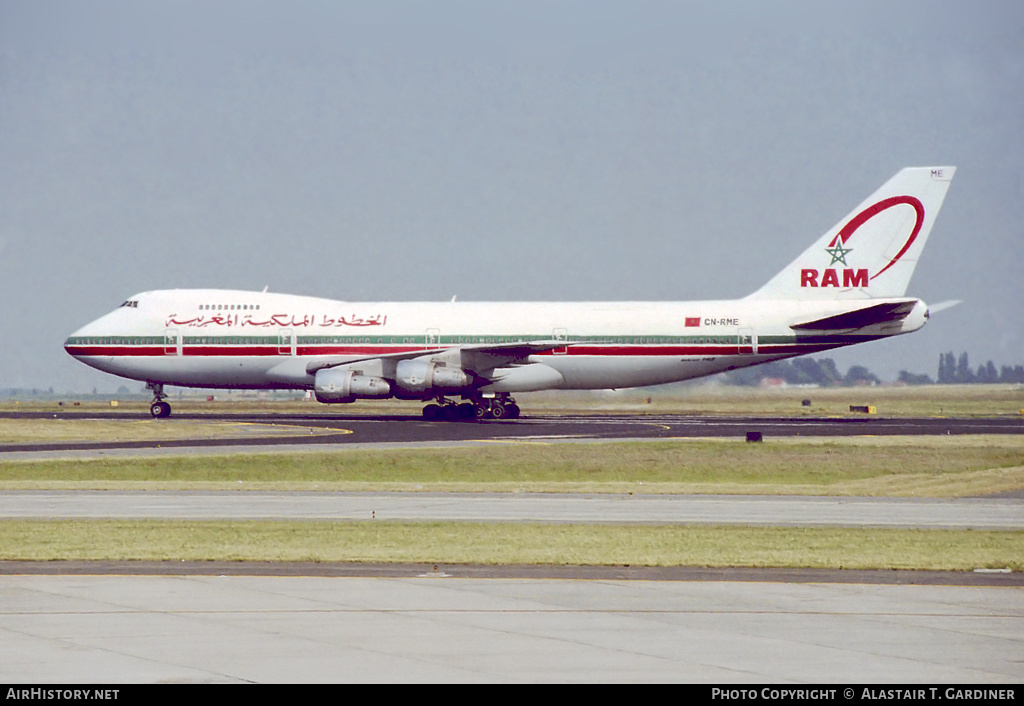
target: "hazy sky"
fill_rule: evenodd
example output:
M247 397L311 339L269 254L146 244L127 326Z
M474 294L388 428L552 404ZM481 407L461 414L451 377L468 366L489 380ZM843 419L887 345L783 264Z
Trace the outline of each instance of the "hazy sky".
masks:
M205 2L0 0L0 336L0 387L115 390L123 381L79 365L61 349L66 335L142 290L192 287L261 288L347 300L680 300L742 297L760 286L903 166L955 165L959 169L908 293L931 302L964 299L913 335L834 352L841 369L860 362L892 380L901 368L935 376L940 352L968 350L972 363L1024 364L1024 290L1019 269L1024 251L1024 2L801 2L557 2Z

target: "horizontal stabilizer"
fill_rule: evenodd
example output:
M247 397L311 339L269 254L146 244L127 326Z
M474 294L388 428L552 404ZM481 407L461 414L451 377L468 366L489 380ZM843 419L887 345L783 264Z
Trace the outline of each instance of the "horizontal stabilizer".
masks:
M917 304L916 300L878 304L857 310L823 318L808 322L791 325L790 328L797 330L836 330L859 329L870 325L899 320L906 318Z

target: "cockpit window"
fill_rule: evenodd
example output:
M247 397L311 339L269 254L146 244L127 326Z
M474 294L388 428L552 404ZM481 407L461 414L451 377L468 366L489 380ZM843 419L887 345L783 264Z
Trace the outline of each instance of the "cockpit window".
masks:
M119 306L123 307L138 308L138 300L127 300Z

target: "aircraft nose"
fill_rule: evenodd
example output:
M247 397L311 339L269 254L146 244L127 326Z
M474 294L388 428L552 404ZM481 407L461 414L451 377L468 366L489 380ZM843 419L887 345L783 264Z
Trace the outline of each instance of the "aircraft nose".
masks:
M75 358L87 354L86 344L92 327L95 322L93 322L76 330L67 337L64 343L64 348L67 353Z
M65 351L74 357L93 355L90 351L90 346L95 346L98 338L105 335L110 335L112 329L108 322L115 311L90 322L70 334L65 341L64 345Z

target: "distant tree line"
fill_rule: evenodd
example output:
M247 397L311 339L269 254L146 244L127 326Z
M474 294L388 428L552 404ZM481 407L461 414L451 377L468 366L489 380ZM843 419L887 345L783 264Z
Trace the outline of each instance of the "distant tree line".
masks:
M1024 383L1024 365L1011 366L1007 365L1001 366L998 373L994 364L991 360L981 365L975 370L971 368L967 352L963 352L957 358L952 351L940 355L937 382L941 384L1001 383Z
M816 385L822 387L849 386L879 384L880 379L864 366L858 365L851 366L844 374L839 371L835 362L831 358L814 359L802 357L731 371L723 375L727 384L742 386L759 386L766 380L779 380L789 385ZM1004 365L998 370L992 360L972 370L966 351L957 357L950 351L940 356L937 383L942 384L1002 383L1024 383L1024 365L1011 366ZM936 384L929 375L901 370L897 379L899 383L910 385Z
M823 387L879 384L881 380L864 366L858 365L851 366L844 375L839 371L834 360L830 358L816 359L802 357L731 371L724 375L727 384L746 386L756 386L762 384L762 380L780 380L789 385L815 385Z

